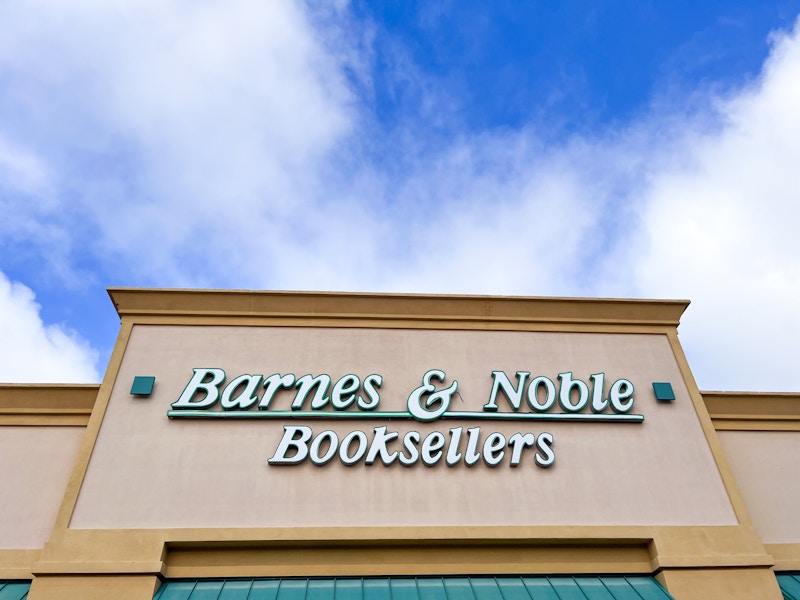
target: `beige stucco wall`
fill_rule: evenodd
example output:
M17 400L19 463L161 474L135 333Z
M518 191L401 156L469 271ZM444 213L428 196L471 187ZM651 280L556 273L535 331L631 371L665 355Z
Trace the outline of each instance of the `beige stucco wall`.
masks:
M800 504L800 432L790 431L720 431L718 434L756 530L764 543L800 543L800 520L797 515Z
M728 525L737 523L666 335L309 328L136 326L133 330L70 525L77 528L470 525ZM223 367L230 378L243 373L330 374L334 379L347 373L384 375L380 410L405 410L405 400L427 370L437 367L459 382L460 398L452 409L480 411L489 394L492 370L505 370L511 378L518 369L555 379L557 373L570 370L585 381L591 373L606 372L607 383L625 376L637 385L635 412L646 415L643 424L441 421L425 424L406 421L305 422L317 433L329 428L343 434L358 428L371 434L373 426L387 425L390 430L447 431L451 426L481 427L482 432L552 432L557 463L548 470L536 467L530 454L516 470L505 462L493 469L482 464L449 466L343 466L337 459L325 466L269 466L266 462L278 446L284 421L169 420L165 414L190 379L193 367ZM134 375L154 375L158 379L153 397L138 400L128 393ZM650 383L654 381L671 381L678 397L674 404L656 404ZM287 409L293 396L289 392L274 402L272 409Z
M3 491L0 495L0 549L30 549L41 548L49 537L70 476L84 431L83 427L0 426L0 483Z

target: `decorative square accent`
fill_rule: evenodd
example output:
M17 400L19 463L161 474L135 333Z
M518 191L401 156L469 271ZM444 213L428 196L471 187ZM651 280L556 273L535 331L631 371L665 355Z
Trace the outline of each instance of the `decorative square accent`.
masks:
M155 376L135 376L133 382L130 393L137 396L148 396L152 393L155 381Z
M652 384L656 399L656 400L661 401L675 401L675 395L671 383L667 382L653 382Z

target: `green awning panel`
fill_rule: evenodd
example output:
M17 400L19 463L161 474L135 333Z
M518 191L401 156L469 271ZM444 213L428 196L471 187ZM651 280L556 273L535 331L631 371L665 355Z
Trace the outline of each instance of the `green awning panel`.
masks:
M504 577L380 578L358 579L351 578L329 579L221 579L165 582L154 596L154 600L672 600L671 596L651 577L625 577L619 576L597 577L563 577Z
M0 600L23 600L27 598L30 586L31 585L29 581L0 581Z
M800 600L800 573L785 573L776 575L781 590L785 599L788 600Z

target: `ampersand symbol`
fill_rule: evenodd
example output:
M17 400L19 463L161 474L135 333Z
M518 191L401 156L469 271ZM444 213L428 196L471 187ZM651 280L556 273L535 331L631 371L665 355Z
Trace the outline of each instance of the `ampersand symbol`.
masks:
M442 383L446 378L446 374L442 371L435 368L425 373L422 379L423 385L412 391L408 398L407 407L410 414L416 419L422 421L432 421L442 416L449 408L451 397L457 391L458 381L454 381L450 386L437 392L435 385L431 383L432 378ZM431 411L431 406L439 404L436 408ZM424 402L423 396L427 396Z

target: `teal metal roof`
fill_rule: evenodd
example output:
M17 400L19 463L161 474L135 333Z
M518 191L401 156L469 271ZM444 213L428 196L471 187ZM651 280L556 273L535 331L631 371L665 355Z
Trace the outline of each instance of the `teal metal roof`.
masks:
M27 598L30 586L31 585L29 581L0 581L0 600L23 600Z
M380 578L358 579L354 578L298 579L225 579L182 581L167 581L159 589L153 600L674 600L652 577L635 576L562 577L508 577Z
M800 573L785 573L781 574L777 574L777 579L781 590L785 599L788 600L800 600Z

